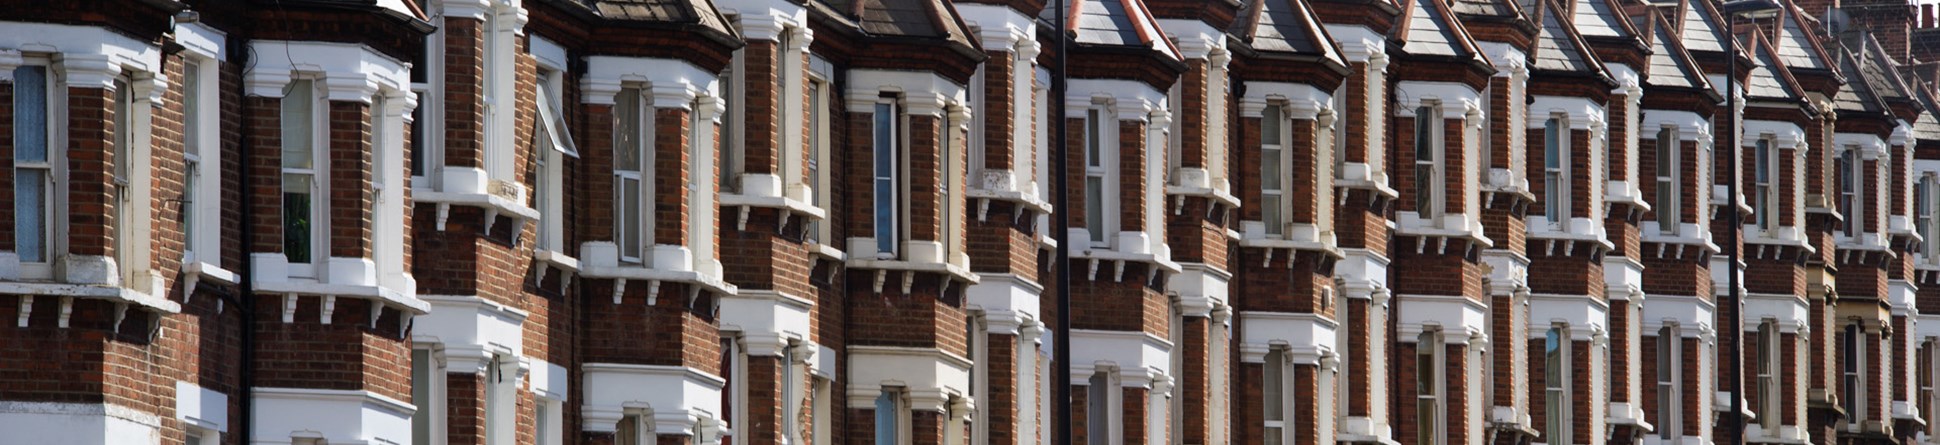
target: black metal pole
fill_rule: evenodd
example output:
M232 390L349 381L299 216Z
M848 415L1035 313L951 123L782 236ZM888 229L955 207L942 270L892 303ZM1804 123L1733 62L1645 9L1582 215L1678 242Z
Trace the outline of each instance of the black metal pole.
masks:
M1741 216L1738 208L1740 147L1738 124L1740 117L1737 112L1736 69L1736 38L1735 25L1738 14L1725 10L1727 16L1726 45L1728 62L1726 98L1729 128L1728 132L1730 160L1727 167L1728 182L1727 187L1728 210L1727 251L1728 292L1731 315L1727 317L1727 328L1731 343L1727 369L1731 370L1730 385L1729 444L1742 445L1744 436L1742 377L1743 308L1740 287L1740 257L1739 232L1742 228Z
M1057 242L1055 250L1055 293L1057 314L1054 335L1053 378L1056 391L1055 406L1057 410L1052 416L1055 420L1053 443L1063 445L1073 445L1071 367L1071 284L1069 239L1070 217L1066 130L1067 124L1064 111L1067 50L1066 15L1066 0L1054 0L1054 69L1051 79L1049 107L1052 113L1052 157L1055 229L1052 235Z

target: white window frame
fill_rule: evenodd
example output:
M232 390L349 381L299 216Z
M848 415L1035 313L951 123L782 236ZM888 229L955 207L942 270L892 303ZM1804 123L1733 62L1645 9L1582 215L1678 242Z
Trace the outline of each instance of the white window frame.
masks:
M832 398L832 380L821 376L815 376L811 382L813 394L811 420L813 438L809 443L815 445L833 445L833 425L832 418L834 414Z
M874 110L871 116L872 139L872 190L872 223L878 259L895 259L902 257L906 241L908 220L904 199L906 192L907 120L898 97L885 94L874 102ZM880 196L886 190L890 196Z
M1919 399L1925 402L1924 406L1920 407L1927 423L1930 427L1940 423L1940 386L1940 365L1940 338L1930 337L1924 337L1915 358L1920 361L1917 369L1916 386Z
M652 413L646 410L634 409L629 409L624 412L620 421L616 424L615 437L615 445L657 445L657 437L654 426Z
M566 425L563 418L564 402L560 400L542 397L534 397L534 420L535 424L534 439L536 445L563 445Z
M1417 445L1441 445L1446 441L1447 435L1445 396L1446 390L1443 373L1446 366L1442 333L1438 328L1429 328L1420 333L1417 337L1415 358L1416 362L1416 384L1415 393L1417 432Z
M912 438L913 434L907 389L899 387L887 387L882 387L876 401L875 423L874 427L875 445L905 445L912 444ZM889 433L895 436L894 441L885 444L881 439L884 432L881 425L884 420L894 422ZM884 407L888 408L891 412L887 414L882 413Z
M1291 123L1286 113L1287 107L1281 103L1270 103L1261 110L1260 124L1261 212L1266 234L1272 237L1284 237L1290 232L1289 226L1293 221L1291 195L1292 184L1290 134Z
M1087 445L1124 445L1122 436L1123 412L1122 391L1116 368L1097 368L1088 379L1086 387L1087 394L1086 407L1087 411L1086 426ZM1101 424L1093 420L1101 413L1106 420Z
M1921 175L1916 190L1916 227L1923 240L1920 249L1924 262L1931 264L1940 259L1940 240L1936 240L1934 236L1940 236L1940 214L1940 196L1935 195L1940 192L1940 181L1936 181L1936 174L1928 172Z
M1839 211L1843 214L1845 221L1843 232L1847 237L1856 237L1864 233L1863 223L1865 218L1863 206L1865 202L1863 167L1864 161L1857 146L1848 145L1838 156L1839 175Z
M1656 380L1658 394L1657 418L1658 438L1667 441L1677 440L1683 434L1682 385L1683 364L1682 359L1682 337L1679 325L1673 322L1665 324L1659 331L1658 335Z
M724 336L719 341L721 346L722 370L724 381L718 413L728 426L727 431L721 431L722 436L733 438L751 438L748 427L750 417L748 412L750 384L748 365L749 356L739 337L739 332L723 332Z
M1573 437L1572 425L1573 411L1571 390L1573 383L1572 342L1568 326L1561 324L1555 324L1546 332L1544 353L1545 367L1544 386L1546 415L1543 436L1547 443L1553 445L1566 445L1572 443Z
M531 197L533 206L540 213L535 248L539 250L565 252L564 162L566 157L579 158L578 152L565 121L564 99L562 95L564 84L564 71L542 63L537 72L536 103L538 114L534 127L546 136L535 135L533 150L534 173Z
M1754 202L1754 224L1761 230L1774 231L1781 223L1777 215L1779 200L1777 187L1778 175L1780 175L1778 149L1770 136L1763 136L1754 140L1753 160L1754 164Z
M1782 335L1778 328L1777 320L1767 318L1759 323L1755 345L1757 349L1756 378L1755 385L1759 398L1757 415L1762 428L1767 432L1775 431L1779 426L1781 417L1783 388L1780 381L1780 365L1778 358L1782 352L1781 347Z
M832 209L832 188L830 170L835 167L830 158L831 147L830 143L829 96L832 85L819 73L811 73L807 88L808 114L805 119L808 130L806 146L808 150L805 181L811 186L810 206L826 210ZM810 220L807 233L812 241L827 246L833 241L832 224L821 220Z
M290 277L321 279L321 271L327 264L330 253L329 242L329 192L332 186L329 182L328 97L322 78L304 76L295 78L284 89L283 102L287 102L292 94L297 92L298 85L306 84L310 86L310 151L312 165L307 169L286 167L280 168L283 176L308 175L311 179L308 193L310 197L309 262L288 261ZM289 243L288 222L283 222L285 246ZM287 151L290 138L284 137L282 149ZM289 184L283 184L279 189L279 195L287 188ZM288 249L284 253L288 260Z
M485 396L483 408L484 414L480 420L484 423L482 430L485 436L484 445L515 445L517 440L518 398L518 389L521 378L518 357L502 354L494 354L487 372L482 376Z
M941 248L945 263L952 263L959 250L958 246L963 237L964 174L961 154L955 144L966 137L965 126L967 119L958 119L967 116L967 110L959 106L949 106L939 119L940 134L938 138L937 149L941 167L938 194L940 216L939 220L941 239L936 240Z
M1262 366L1262 405L1263 437L1265 445L1290 445L1296 443L1295 422L1296 397L1292 392L1298 386L1292 377L1295 373L1288 347L1273 347L1266 353ZM1280 410L1278 419L1273 418L1272 412L1264 410L1276 407Z
M184 425L185 435L184 445L220 445L222 433L218 431L201 426L191 425Z
M1681 141L1678 128L1674 126L1664 126L1658 131L1655 151L1657 159L1655 176L1657 191L1654 209L1660 233L1675 236L1681 232L1682 187L1681 178Z
M109 105L115 108L114 152L112 185L115 190L114 258L122 286L146 293L152 289L146 279L150 265L148 250L152 221L150 207L152 157L149 145L153 102L146 97L139 84L147 79L137 79L137 73L124 68L122 73L113 80L113 102Z
M39 261L30 261L27 257L19 256L19 278L33 280L50 280L54 278L54 265L67 250L67 217L66 212L68 197L65 186L67 177L66 89L64 76L50 58L42 55L26 55L21 66L14 68L13 78L15 87L19 86L18 73L22 70L38 68L42 74L44 86L43 103L45 159L41 162L21 162L17 145L11 149L15 150L13 174L17 185L25 170L38 171L42 177L42 187L40 224L41 236ZM21 137L22 117L26 114L18 112L22 95L16 90L14 97L15 115L15 138ZM21 232L19 207L15 207L16 217L15 236L19 237ZM20 243L16 237L14 254L19 255ZM15 185L16 206L21 188Z
M1557 114L1544 121L1544 160L1543 179L1545 183L1543 199L1543 215L1552 229L1563 230L1571 216L1570 184L1571 132L1566 115Z
M1347 149L1349 139L1347 131L1349 116L1349 110L1347 100L1347 84L1344 83L1336 89L1331 98L1332 108L1337 115L1332 128L1333 135L1330 148L1333 152L1333 177L1338 180L1345 180Z
M445 403L447 395L447 383L445 357L436 347L434 343L418 342L412 351L413 368L411 377L416 380L421 378L426 380L412 384L414 391L413 398L416 409L413 418L414 441L418 443L438 444L446 443L448 434L446 426L447 416ZM420 421L424 422L425 437L418 439L416 432ZM418 369L420 358L424 368ZM423 388L423 394L416 393L419 388Z
M1865 380L1870 370L1867 366L1868 352L1865 348L1869 339L1864 324L1857 320L1850 320L1841 330L1841 347L1843 351L1841 363L1842 392L1841 397L1847 411L1845 421L1847 431L1859 431L1863 422L1867 420L1867 384Z
M616 96L613 114L615 126L612 141L614 153L613 179L616 190L613 207L615 226L613 235L622 263L648 267L652 267L653 234L657 223L653 205L657 199L654 192L655 166L654 128L653 121L654 110L650 89L643 85L627 85ZM621 136L630 132L626 126L630 123L639 126L631 132L636 135L640 152L635 170L624 170L618 155L628 142ZM627 181L636 181L638 189L637 214L629 215L624 211L627 207L624 193L618 193ZM631 104L636 114L631 122L626 122L624 108ZM633 239L626 236L627 226L637 227L639 231ZM628 255L629 246L637 250L634 255Z
M1414 182L1416 212L1423 220L1435 221L1443 214L1446 204L1444 179L1442 165L1445 148L1444 122L1439 102L1425 101L1415 109Z
M1085 182L1085 225L1093 248L1112 249L1120 226L1119 216L1115 210L1120 194L1117 185L1117 166L1113 161L1118 148L1116 130L1117 117L1105 103L1096 103L1086 109L1083 121L1084 135L1083 139ZM1096 191L1092 191L1094 178L1098 182ZM1096 203L1092 202L1094 195L1100 198Z
M735 50L730 65L720 74L718 86L721 109L718 116L721 131L718 140L719 151L715 157L720 193L725 194L740 194L740 173L744 170L745 136L745 102L744 81L746 50Z
M187 57L184 69L184 159L184 198L180 205L187 214L183 217L185 240L184 263L196 262L222 267L221 175L219 63L210 58ZM194 103L193 111L189 104L192 99Z
M488 178L508 184L515 184L514 121L517 107L515 77L515 37L519 32L516 8L508 2L491 1L479 26L484 46L480 51L482 71L480 81L483 86L484 112L489 123L485 136L483 164Z
M411 170L411 185L414 190L436 191L442 187L442 173L445 161L443 149L443 131L429 131L434 128L442 128L444 104L443 85L443 75L445 59L445 18L441 15L435 15L430 18L435 30L425 39L425 81L411 84L412 91L416 93L420 105L415 110L412 155L415 164Z

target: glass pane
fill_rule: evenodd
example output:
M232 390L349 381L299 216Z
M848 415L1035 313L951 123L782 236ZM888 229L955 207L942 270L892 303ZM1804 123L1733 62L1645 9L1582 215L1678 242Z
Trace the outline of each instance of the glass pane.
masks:
M1423 445L1439 445L1439 435L1437 429L1437 421L1440 416L1436 400L1431 398L1417 398L1416 414L1419 443Z
M1282 128L1283 128L1281 107L1277 105L1266 107L1263 112L1261 124L1262 132L1261 136L1262 144L1271 145L1278 145L1282 143Z
M411 366L412 376L412 391L413 399L419 408L414 413L412 419L412 429L413 443L422 444L432 443L431 419L433 399L431 393L431 381L433 369L431 351L426 349L413 349Z
M1264 444L1269 445L1280 445L1284 443L1282 437L1284 433L1283 428L1277 427L1266 427L1264 431Z
M1656 177L1673 177L1672 172L1676 163L1675 146L1678 142L1673 131L1669 128L1661 129L1657 137L1656 148Z
M305 175L284 174L282 183L283 209L284 251L290 263L310 263L312 258L311 246L312 234L311 176Z
M411 156L409 168L412 176L424 176L426 171L425 159L428 148L425 142L427 137L425 127L425 110L431 106L427 104L418 106L412 109L411 136L409 151ZM427 99L422 92L414 92L419 103L423 104Z
M1110 380L1104 372L1097 372L1089 380L1087 388L1087 414L1086 425L1088 438L1087 442L1093 445L1110 445L1110 420L1109 389Z
M1415 146L1415 156L1418 161L1427 161L1434 159L1433 123L1438 120L1439 113L1435 113L1432 107L1424 106L1417 109L1416 113Z
M1086 176L1085 201L1086 214L1085 225L1091 236L1092 242L1101 243L1105 241L1106 221L1104 204L1105 198L1103 194L1104 188L1103 178L1096 176Z
M47 73L45 66L21 66L14 69L15 94L14 99L15 110L14 119L15 157L18 162L46 162L48 153L47 141L48 123Z
M1093 109L1087 111L1087 119L1085 123L1086 139L1086 166L1102 166L1101 151L1101 128L1103 124L1101 120L1101 114L1099 110Z
M884 179L876 179L875 183L875 201L875 233L879 253L895 253L899 238L897 230L900 222L897 213L897 200L894 180Z
M1264 419L1269 422L1281 421L1285 419L1284 404L1285 359L1282 352L1278 351L1268 352L1265 360L1262 379Z
M310 80L294 80L286 87L281 104L281 128L282 166L286 168L308 169L313 167L314 113L313 95L314 89Z
M1261 173L1262 189L1270 191L1277 191L1283 188L1283 168L1282 150L1275 148L1262 149Z
M638 89L626 88L617 96L615 104L618 134L616 138L615 170L626 171L640 171L640 159L642 155L640 93Z
M1415 194L1416 200L1415 207L1420 214L1425 217L1433 215L1434 198L1432 193L1435 174L1429 167L1418 164L1414 172L1416 186Z
M616 193L620 200L620 215L614 220L621 225L621 252L623 257L638 258L642 257L642 226L643 210L641 204L641 184L638 178L624 178L617 181L616 185L619 189Z
M46 234L48 185L47 170L22 168L15 170L15 193L14 200L16 249L20 262L37 263L47 262L47 244L48 238Z
M127 184L130 180L130 169L135 163L131 156L133 136L137 131L133 126L132 88L126 78L117 78L113 81L115 98L114 107L114 148L113 172L118 183Z
M179 203L180 212L179 221L180 227L185 237L185 249L193 251L197 237L196 231L192 230L194 219L195 199L200 174L199 169L200 161L190 159L185 161L184 174L184 188L183 201Z
M1280 194L1274 193L1263 195L1262 201L1263 223L1268 234L1278 235L1283 233L1285 223L1283 203L1284 197Z
M874 145L875 149L874 162L875 175L879 178L892 177L895 164L895 128L896 118L893 105L880 103L875 106L874 123Z
M1676 233L1678 221L1681 209L1675 206L1676 195L1677 191L1673 189L1672 183L1668 181L1659 181L1657 192L1657 207L1653 209L1656 213L1658 222L1661 230L1667 233Z
M184 66L183 89L183 133L186 151L190 153L199 153L200 139L199 123L201 119L200 100L200 63L189 63Z

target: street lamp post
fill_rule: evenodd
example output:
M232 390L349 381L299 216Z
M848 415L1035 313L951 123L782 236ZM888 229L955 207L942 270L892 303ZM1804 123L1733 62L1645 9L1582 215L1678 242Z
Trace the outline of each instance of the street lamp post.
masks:
M1727 140L1730 145L1730 160L1727 164L1728 229L1727 234L1727 267L1729 303L1733 309L1727 323L1732 349L1728 362L1731 392L1728 431L1729 436L1728 444L1740 445L1744 444L1743 389L1742 355L1743 351L1743 304L1740 286L1740 240L1739 231L1743 229L1739 210L1739 157L1741 149L1739 138L1740 115L1737 111L1737 36L1735 25L1739 16L1754 16L1776 11L1780 6L1771 0L1736 0L1725 3L1722 9L1726 17L1725 46L1728 63L1726 97L1726 112L1728 116Z

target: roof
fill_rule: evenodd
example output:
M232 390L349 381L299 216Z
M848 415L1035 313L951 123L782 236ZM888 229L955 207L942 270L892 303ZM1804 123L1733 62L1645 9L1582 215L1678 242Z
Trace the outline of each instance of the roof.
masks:
M1067 32L1073 33L1072 41L1081 45L1134 47L1148 48L1172 60L1184 60L1179 52L1165 35L1148 8L1139 0L1074 0L1069 4L1071 20L1067 20ZM1040 14L1040 18L1049 21L1055 19L1055 8L1045 8ZM862 0L867 1L899 1L895 0Z
M1832 66L1831 59L1811 28L1800 20L1804 13L1795 4L1783 9L1780 15L1783 26L1776 28L1776 34L1771 39L1776 48L1777 57L1788 67L1796 69L1807 69L1830 70Z
M1773 50L1773 46L1764 36L1762 31L1753 27L1744 39L1754 60L1746 87L1746 97L1785 100L1803 100L1804 91L1790 75L1790 71Z
M1842 45L1853 57L1857 71L1846 71L1848 79L1854 78L1853 74L1858 73L1857 78L1864 82L1876 97L1882 100L1911 100L1912 94L1909 88L1900 77L1895 65L1871 33L1858 30L1850 30L1839 33L1838 37Z
M1575 1L1573 24L1579 34L1586 38L1630 39L1637 36L1636 32L1625 19L1625 15L1618 5L1612 4L1611 0L1561 0L1565 1Z
M968 26L963 23L949 2L941 0L812 0L811 4L818 5L828 10L830 16L864 34L875 37L895 37L943 40L962 51L981 52L978 45L970 36Z
M1843 112L1882 113L1886 112L1885 106L1873 92L1869 82L1857 79L1843 83L1833 98L1833 106L1835 110ZM1852 73L1859 73L1859 63L1853 55L1842 47L1837 58L1840 63L1840 71L1847 73L1850 79Z
M1435 56L1466 60L1486 60L1464 28L1452 18L1450 8L1440 0L1409 0L1405 6L1406 10L1393 32L1395 37L1403 41L1401 48L1407 54L1419 56Z
M1595 56L1571 23L1562 16L1570 11L1549 0L1544 0L1536 6L1534 13L1539 15L1541 29L1536 39L1532 68L1536 70L1575 73L1598 76L1608 74L1604 66Z
M738 35L710 0L572 0L568 3L576 4L589 10L598 16L611 20L626 22L697 26L729 36Z
M1644 14L1647 21L1642 28L1650 36L1651 48L1648 70L1644 80L1646 86L1700 89L1704 91L1714 91L1703 71L1678 37L1668 18L1660 14Z
M1710 4L1710 0L1684 0L1677 3L1679 37L1683 40L1688 51L1695 52L1703 52L1724 53L1726 34L1720 17Z
M1245 0L1230 33L1256 51L1285 54L1312 56L1346 65L1333 41L1306 1L1302 0Z
M1452 11L1458 14L1470 16L1511 17L1516 17L1522 14L1521 9L1515 0L1454 0L1451 6Z
M1923 84L1916 84L1916 97L1921 107L1921 112L1913 125L1913 132L1916 140L1923 141L1940 141L1940 103L1936 103L1933 99L1932 90Z

